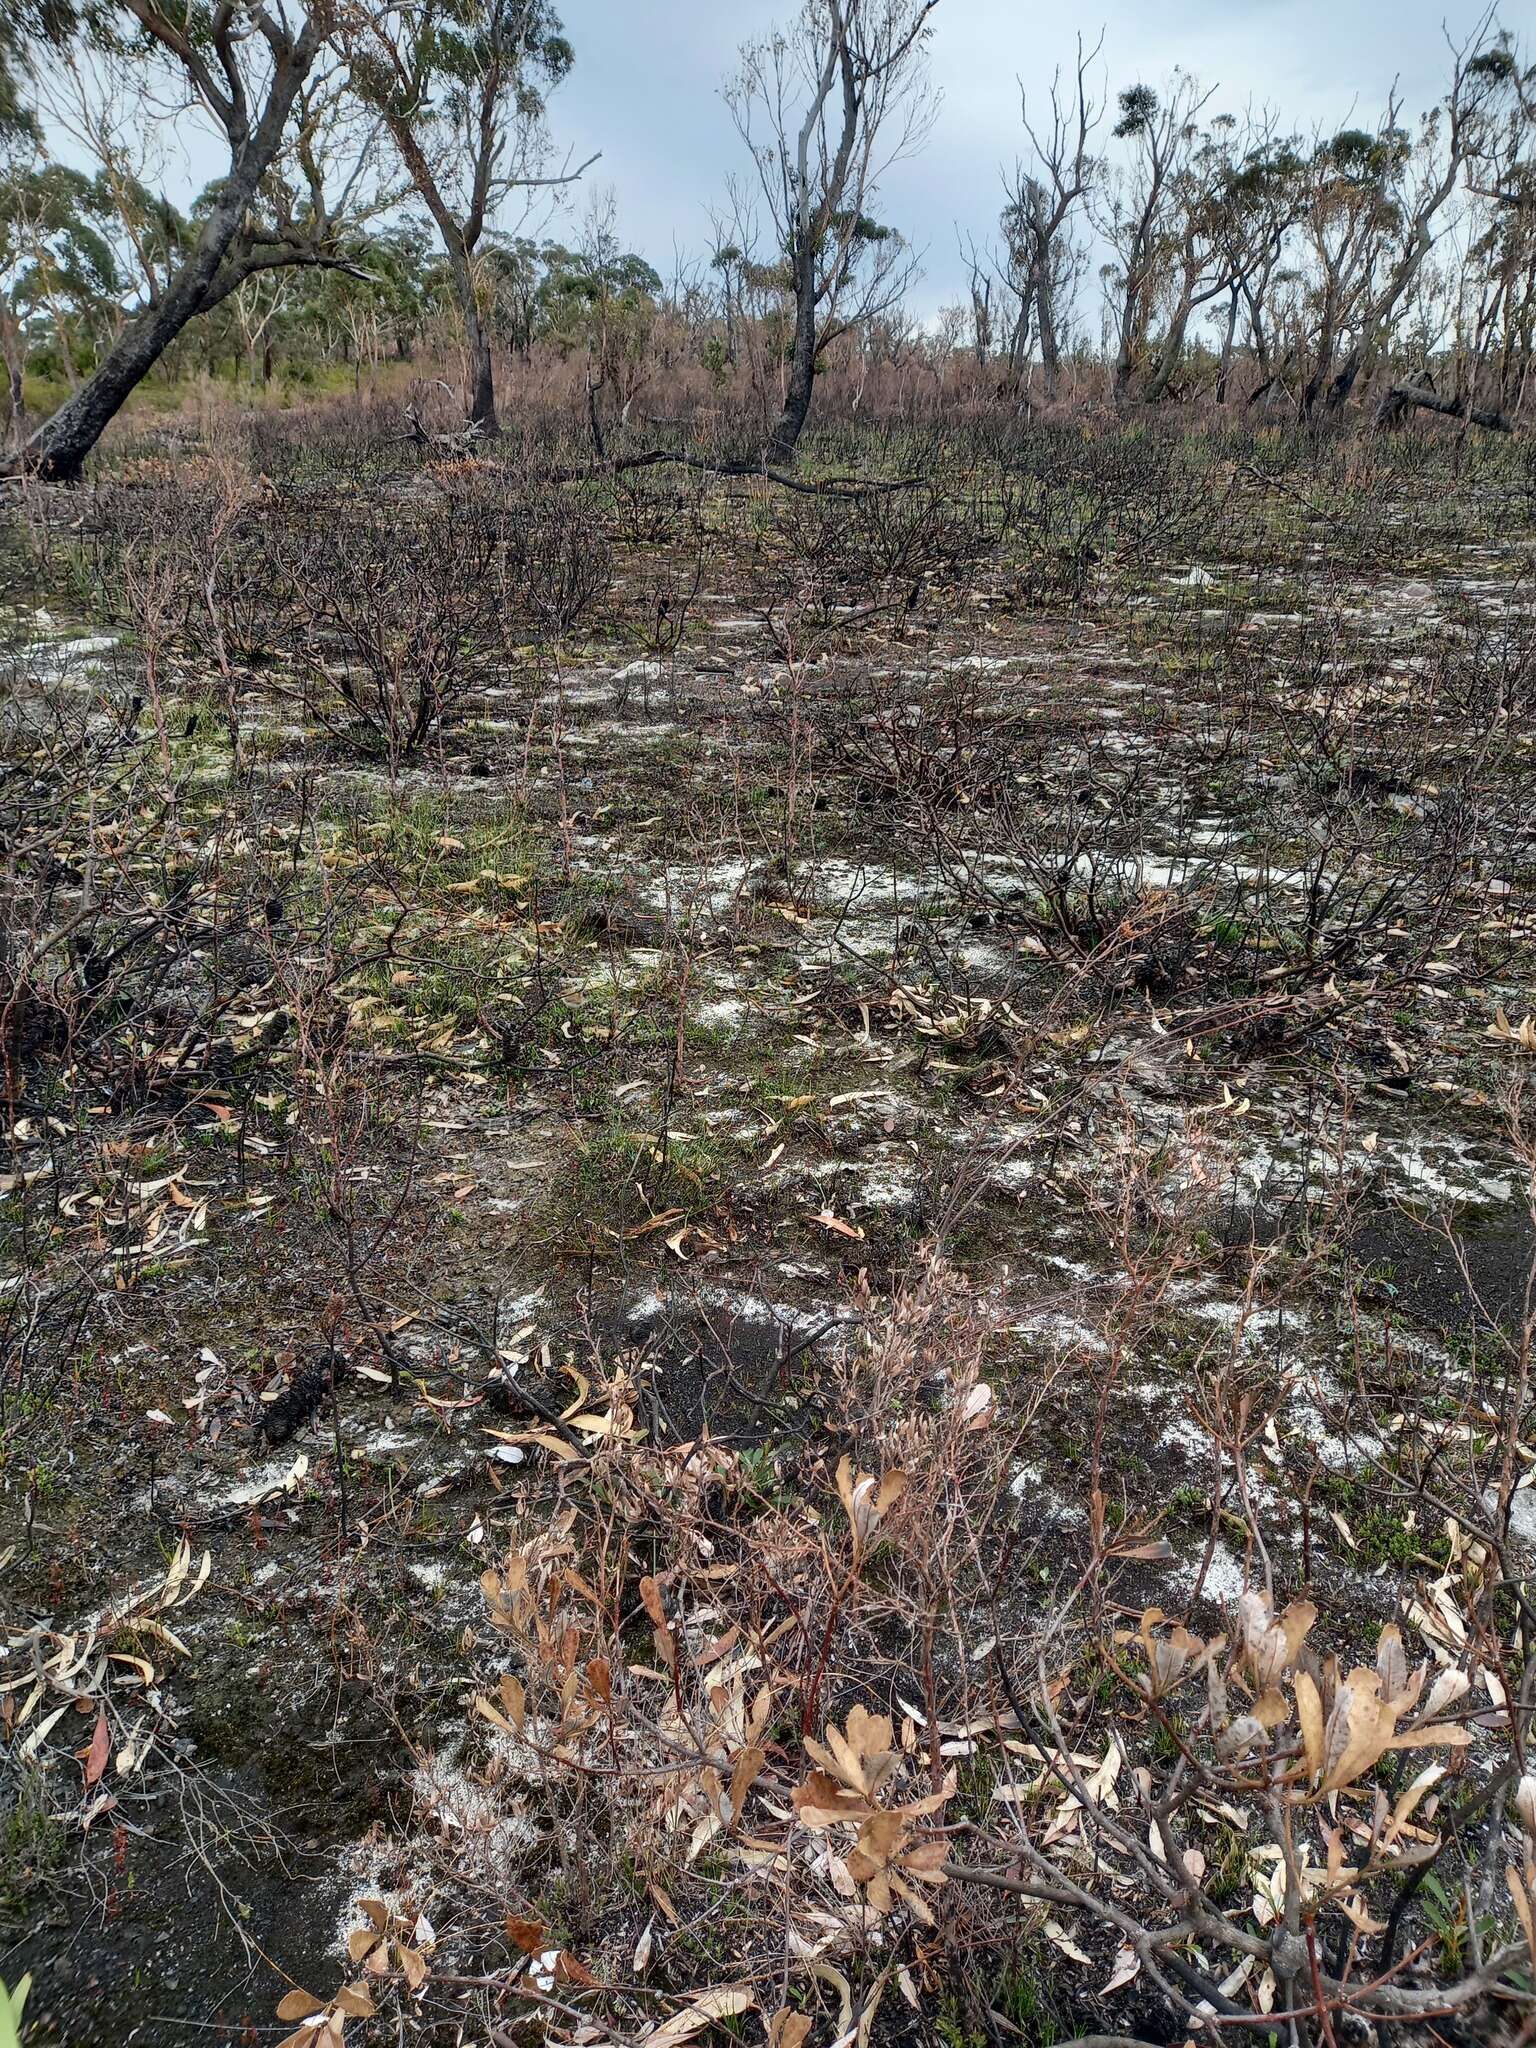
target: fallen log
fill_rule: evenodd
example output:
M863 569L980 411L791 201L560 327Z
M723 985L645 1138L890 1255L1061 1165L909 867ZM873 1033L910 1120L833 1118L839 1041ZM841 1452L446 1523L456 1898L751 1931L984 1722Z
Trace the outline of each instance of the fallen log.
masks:
M1497 409L1473 406L1467 396L1444 397L1428 388L1407 383L1399 383L1391 386L1383 397L1376 413L1375 424L1379 429L1398 424L1410 409L1422 408L1442 416L1468 419L1471 423L1489 431L1509 434L1515 431L1514 421Z

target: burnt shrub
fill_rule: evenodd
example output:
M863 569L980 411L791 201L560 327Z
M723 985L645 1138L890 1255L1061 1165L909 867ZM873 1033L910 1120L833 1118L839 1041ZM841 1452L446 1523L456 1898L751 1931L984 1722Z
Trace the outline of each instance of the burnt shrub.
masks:
M268 530L284 650L309 713L334 734L396 764L424 747L499 659L503 648L502 537L497 521L453 499L393 511L387 520L347 500L311 499L289 508L288 517Z

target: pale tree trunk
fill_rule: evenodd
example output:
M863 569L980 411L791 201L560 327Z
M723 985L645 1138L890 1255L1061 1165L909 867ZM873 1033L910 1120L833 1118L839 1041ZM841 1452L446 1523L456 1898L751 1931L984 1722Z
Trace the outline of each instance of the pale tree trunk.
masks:
M10 439L15 449L19 450L25 441L25 407L24 386L25 348L19 325L15 320L4 296L0 294L0 362L4 363L8 405L7 427Z

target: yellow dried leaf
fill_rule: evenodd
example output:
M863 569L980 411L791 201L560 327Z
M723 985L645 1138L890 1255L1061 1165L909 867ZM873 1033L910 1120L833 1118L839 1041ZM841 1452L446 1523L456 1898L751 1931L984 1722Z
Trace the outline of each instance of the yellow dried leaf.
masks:
M672 2048L702 2031L717 2019L729 2017L754 2009L757 2003L755 1995L747 1985L714 1987L697 1995L690 2004L655 2028L638 2038L644 2048Z
M1317 1620L1318 1611L1315 1605L1307 1600L1290 1604L1279 1619L1279 1626L1285 1638L1288 1661L1294 1664L1305 1638Z
M639 1589L642 1603L648 1616L658 1629L663 1629L668 1625L658 1583L654 1577L646 1576L641 1579Z
M884 1516L904 1493L908 1484L906 1474L899 1470L891 1470L882 1478L874 1501L874 1514L877 1519Z
M731 1825L735 1825L739 1820L747 1794L766 1763L766 1753L762 1748L754 1746L742 1750L737 1754L732 1770L730 1790Z
M1536 1920L1531 1897L1525 1878L1531 1874L1531 1866L1528 1858L1525 1875L1513 1864L1506 1867L1506 1881L1534 1963L1536 1963Z
M1325 1737L1326 1767L1322 1789L1331 1790L1353 1783L1377 1762L1392 1740L1395 1718L1391 1708L1378 1697L1379 1679L1377 1672L1360 1667L1353 1670L1339 1691Z
M1389 1623L1382 1628L1378 1639L1376 1665L1381 1682L1382 1696L1388 1700L1395 1701L1405 1692L1407 1684L1407 1664L1400 1630L1396 1623Z
M1388 1750L1410 1749L1421 1746L1437 1746L1458 1747L1467 1746L1471 1740L1471 1733L1465 1726L1445 1723L1414 1728L1394 1734L1383 1746Z
M1298 1719L1309 1776L1315 1779L1322 1774L1324 1756L1324 1719L1320 1695L1316 1683L1308 1672L1297 1674L1294 1687Z
M307 2019L325 2010L325 2002L301 1989L293 1989L281 1999L276 2009L276 2016L280 2019L286 2021Z
M516 1730L521 1734L524 1730L526 1717L526 1699L525 1688L515 1675L506 1672L500 1679L500 1694L508 1716Z

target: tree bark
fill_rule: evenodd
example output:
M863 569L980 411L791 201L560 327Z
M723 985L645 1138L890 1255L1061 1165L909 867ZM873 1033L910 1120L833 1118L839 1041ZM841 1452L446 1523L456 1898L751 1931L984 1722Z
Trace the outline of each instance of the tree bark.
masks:
M1035 310L1046 400L1054 402L1058 396L1060 364L1059 344L1055 319L1054 292L1049 275L1042 273L1036 277L1034 287Z
M1497 409L1473 406L1467 397L1444 397L1425 388L1405 383L1390 386L1378 408L1374 423L1379 429L1396 425L1410 409L1422 408L1442 416L1464 419L1488 431L1508 434L1514 432L1514 423Z
M1342 411L1352 393L1362 366L1363 352L1357 348L1350 352L1329 387L1326 402L1326 409L1330 414Z
M49 481L76 482L97 440L136 387L185 328L206 307L217 283L219 270L242 227L261 182L278 153L294 100L319 51L321 36L318 19L311 14L290 46L276 59L268 98L259 121L237 148L231 170L212 205L193 249L161 299L127 326L87 382L33 434L18 458L20 465Z
M1173 314L1159 354L1142 393L1143 401L1154 404L1165 395L1182 355L1192 306L1188 297L1182 297Z
M1112 398L1117 411L1124 411L1129 400L1141 325L1140 301L1142 286L1140 276L1131 274L1128 267L1118 325L1118 341L1112 379Z
M481 317L471 286L465 302L464 316L469 367L469 422L487 435L499 433L494 386L494 372L490 338Z
M12 436L19 447L25 437L25 411L23 370L18 362L8 368L7 378L10 413L9 427Z
M386 110L385 119L404 164L442 237L464 332L466 354L468 422L488 436L499 433L495 399L493 362L489 335L482 317L474 286L473 257L480 230L475 220L461 225L449 207L408 118ZM488 161L482 151L480 169L488 176Z
M19 325L12 315L6 298L0 293L0 361L4 366L9 409L7 430L14 447L19 451L25 439L25 399L24 392L25 348Z
M1221 407L1227 403L1230 374L1234 351L1235 335L1239 305L1239 285L1235 282L1230 289L1229 304L1214 395L1216 404Z
M449 254L449 265L463 325L466 351L468 416L469 424L488 436L499 433L496 406L491 342L475 290L471 251L444 209L437 219Z
M815 251L807 246L796 254L796 320L790 372L783 408L768 440L766 461L791 463L810 410L815 377L817 353Z

